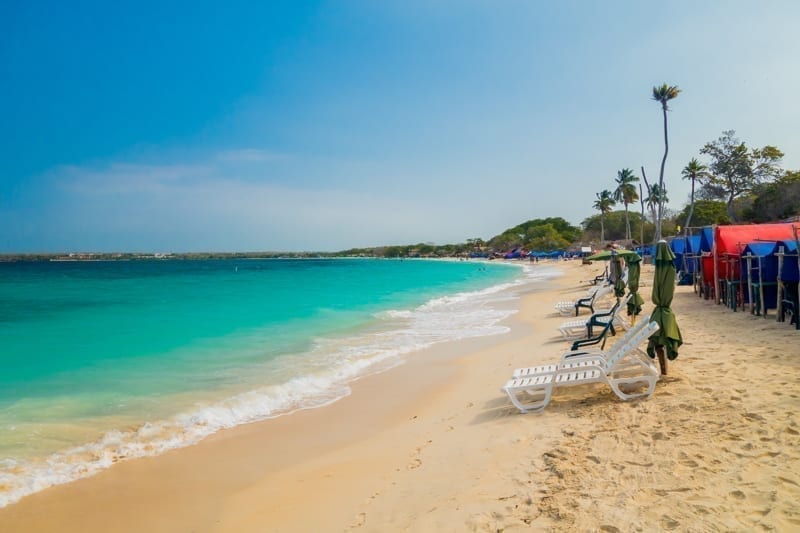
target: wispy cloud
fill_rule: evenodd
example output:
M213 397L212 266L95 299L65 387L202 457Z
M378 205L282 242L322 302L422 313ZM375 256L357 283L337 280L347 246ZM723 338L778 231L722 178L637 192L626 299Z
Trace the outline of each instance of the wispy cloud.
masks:
M221 151L216 155L216 159L220 161L237 163L238 162L261 162L285 158L285 155L263 149L251 148L245 148L243 149L234 149Z

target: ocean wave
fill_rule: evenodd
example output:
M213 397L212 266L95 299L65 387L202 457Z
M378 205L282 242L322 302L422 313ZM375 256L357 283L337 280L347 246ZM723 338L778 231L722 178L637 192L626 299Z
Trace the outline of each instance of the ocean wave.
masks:
M370 373L380 372L401 364L406 356L439 343L475 337L503 334L510 329L501 323L517 311L497 304L517 297L512 289L554 275L545 269L524 266L524 275L511 282L495 285L484 289L435 298L411 310L390 310L377 314L379 326L348 337L317 339L311 352L283 360L283 375L292 372L299 374L282 382L240 393L221 401L201 406L163 421L148 422L134 429L108 431L97 441L53 454L41 461L23 461L5 460L0 466L0 508L48 487L90 476L122 460L158 455L172 449L189 446L220 430L330 404L350 394L350 383Z

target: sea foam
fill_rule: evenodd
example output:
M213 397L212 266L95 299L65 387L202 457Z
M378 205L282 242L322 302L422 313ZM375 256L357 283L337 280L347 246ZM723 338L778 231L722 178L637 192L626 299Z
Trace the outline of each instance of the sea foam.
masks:
M310 352L280 361L282 375L296 374L282 381L236 394L223 400L203 405L165 420L147 422L133 429L108 431L96 441L55 453L42 460L4 460L0 465L0 508L48 487L90 476L123 460L157 455L169 450L194 444L206 437L223 429L289 414L301 410L326 406L350 394L350 383L368 374L384 371L400 364L414 353L439 343L475 337L503 334L510 330L502 322L516 312L512 306L503 306L501 302L516 299L515 290L534 281L557 275L555 270L525 265L523 275L511 282L496 285L483 289L434 298L416 308L384 311L376 314L376 323L352 335L316 339Z

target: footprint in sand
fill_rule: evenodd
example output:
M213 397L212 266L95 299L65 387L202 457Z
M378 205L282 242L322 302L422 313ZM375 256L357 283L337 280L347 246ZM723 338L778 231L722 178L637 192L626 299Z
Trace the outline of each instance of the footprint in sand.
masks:
M745 493L739 490L736 490L729 493L732 497L738 500L742 500L746 499L746 497Z
M408 463L407 468L409 470L413 470L418 468L422 465L422 461L418 458L414 458Z

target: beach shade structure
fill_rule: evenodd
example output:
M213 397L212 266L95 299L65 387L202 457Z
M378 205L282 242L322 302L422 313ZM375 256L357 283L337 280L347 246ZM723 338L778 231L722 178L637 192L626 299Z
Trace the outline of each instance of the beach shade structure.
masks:
M641 311L644 300L642 296L638 293L642 258L637 255L630 255L626 257L626 262L628 266L628 279L629 299L627 305L627 314L634 317L638 315Z
M652 291L652 300L655 307L649 320L658 323L660 327L657 332L650 336L647 351L648 355L653 359L658 353L662 374L667 375L667 362L663 355L666 349L666 358L673 361L678 355L678 349L682 343L682 337L675 316L670 307L674 296L676 273L674 263L674 255L666 242L662 240L657 245L654 258L655 268L655 273Z

